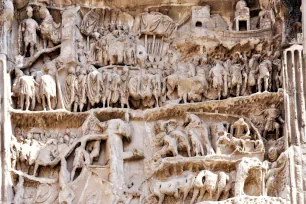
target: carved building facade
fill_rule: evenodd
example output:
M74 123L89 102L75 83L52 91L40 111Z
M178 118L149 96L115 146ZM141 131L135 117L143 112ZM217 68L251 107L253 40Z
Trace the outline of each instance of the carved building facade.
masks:
M286 203L301 204L305 203L306 168L305 61L303 49L302 19L292 20L292 11L286 2L281 0L183 1L142 1L32 0L22 1L0 0L0 66L1 154L0 165L1 203L30 204L86 204L205 203ZM296 6L303 8L300 1L296 1Z

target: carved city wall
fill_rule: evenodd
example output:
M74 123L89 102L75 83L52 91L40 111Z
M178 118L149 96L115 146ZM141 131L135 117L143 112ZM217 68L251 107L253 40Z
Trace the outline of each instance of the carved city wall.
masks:
M289 5L280 1L269 0L247 1L177 1L172 3L160 1L63 1L51 0L19 1L1 0L0 5L0 41L1 141L1 199L3 203L27 204L38 203L81 204L142 203L274 203L304 203L304 159L305 125L304 70L302 40L302 25L300 19L294 22Z

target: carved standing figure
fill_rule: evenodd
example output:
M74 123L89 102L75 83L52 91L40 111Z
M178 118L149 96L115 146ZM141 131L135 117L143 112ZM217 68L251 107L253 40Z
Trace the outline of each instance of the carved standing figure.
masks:
M262 90L262 81L264 84L264 91L268 91L269 85L270 76L272 71L272 64L270 60L263 60L265 61L261 62L258 68L259 70L259 74L257 82L258 90L258 92L261 92Z
M30 57L34 55L35 49L37 49L38 38L37 31L41 30L40 29L38 24L33 18L32 20L33 14L33 8L29 6L26 8L28 18L23 21L20 26L19 31L19 53L22 54L23 52L23 56L26 56L29 49L29 55Z
M68 75L65 80L63 87L63 94L64 98L65 106L68 111L71 111L72 107L73 102L74 104L75 98L75 94L76 78L76 72L74 67L70 67L68 70Z
M17 68L15 68L15 72L16 78L12 88L13 95L17 97L18 98L17 105L20 106L20 109L23 110L25 106L25 111L29 110L31 104L31 110L35 110L35 104L36 100L35 93L36 87L40 86L39 85L34 79L32 76L25 76L21 70Z
M123 69L121 76L121 80L120 95L120 100L121 108L124 108L125 104L129 109L129 98L128 83L130 78L129 77L129 68L125 66Z
M86 95L87 86L86 88L87 73L85 69L81 69L81 67L78 71L75 88L76 88L76 94L74 106L74 112L78 112L77 111L78 106L81 113L83 110L84 105L87 103L87 93Z
M270 132L275 131L275 139L278 139L280 134L280 123L283 124L284 122L284 121L281 116L281 111L273 104L271 107L266 110L265 109L264 115L266 120L266 124L264 128L263 136L265 139L269 131Z
M253 93L252 89L255 85L256 87L257 81L258 65L259 65L258 60L259 59L261 55L259 54L254 54L250 60L249 61L249 70L247 86L248 90L248 94L252 94Z
M56 104L56 94L57 96L56 88L56 84L55 80L51 74L50 72L50 68L52 68L52 65L48 63L47 62L44 66L44 74L41 78L41 80L39 92L40 97L42 101L43 109L46 110L46 103L47 105L49 110L52 110L53 108Z
M217 89L218 94L218 98L220 101L221 97L222 91L224 84L225 69L224 68L220 61L217 61L215 66L210 70L209 74L209 78L211 81L211 86L213 89Z

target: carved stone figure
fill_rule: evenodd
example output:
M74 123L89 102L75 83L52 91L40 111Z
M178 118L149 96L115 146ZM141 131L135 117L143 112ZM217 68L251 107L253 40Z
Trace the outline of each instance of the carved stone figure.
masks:
M65 80L63 87L63 93L65 105L66 109L70 111L72 110L72 106L75 100L75 94L76 96L75 88L77 80L76 76L76 72L74 67L70 67L68 70L68 75Z
M56 44L60 43L61 39L61 34L60 30L61 24L56 24L53 19L48 9L43 7L39 10L40 17L42 18L42 22L40 26L40 28L43 40L44 48L51 47L54 45L52 44Z
M28 6L26 10L27 10L27 14L28 18L23 21L20 26L19 31L19 53L25 55L23 56L27 56L27 52L30 57L33 56L35 51L36 51L38 43L38 38L37 31L41 30L40 29L38 24L33 18L32 20L33 14L33 8L30 6Z
M71 172L71 181L75 180L74 179L75 173L77 169L81 168L82 171L87 165L89 165L91 160L90 157L89 153L85 150L86 140L85 142L83 141L79 147L75 149L75 156L73 162L73 168Z
M46 103L47 105L49 110L52 110L56 104L57 91L55 79L53 77L50 73L51 72L50 68L52 68L52 64L50 67L47 62L44 67L44 74L41 78L41 80L39 90L40 97L42 101L43 109L46 110Z
M266 138L267 134L272 131L272 132L275 131L275 139L278 139L280 135L280 123L283 124L284 122L284 120L282 119L280 110L273 104L269 109L265 110L264 115L265 115L266 123L265 127L264 128L263 137Z
M258 67L259 71L257 83L258 88L258 92L261 92L262 90L262 82L264 85L264 91L268 91L269 85L270 76L272 71L272 64L270 60L264 60L264 61L260 63Z
M80 112L82 112L85 104L87 103L87 83L86 85L87 77L87 72L86 70L79 67L77 67L77 78L75 82L75 93L74 108L74 112L78 112L77 111L79 107Z
M258 69L258 64L259 66L258 60L260 57L259 53L252 56L252 57L249 61L249 70L247 86L248 88L248 93L251 94L253 93L252 89L257 83L257 74L259 70Z
M14 96L18 97L17 105L22 111L25 107L25 110L29 110L31 104L31 110L34 110L36 101L35 94L36 87L40 86L39 85L34 79L32 76L25 76L23 72L19 69L15 68L16 79L12 87L12 91Z
M130 78L129 74L129 70L128 67L124 67L121 75L121 79L120 94L120 104L123 109L126 104L127 108L130 108L129 103L129 94L128 85Z
M243 118L240 118L239 120L234 123L231 127L231 134L235 137L241 139L248 139L252 138L250 136L250 132L249 125L245 122Z
M102 74L93 67L92 68L87 75L86 84L86 91L88 99L89 104L93 107L94 105L99 103L100 101L101 96L103 88Z
M211 82L211 88L216 89L218 94L218 98L220 101L221 97L222 91L224 84L224 80L225 72L224 68L221 63L220 61L217 61L215 66L210 70L209 75L209 79ZM225 91L226 93L226 90Z

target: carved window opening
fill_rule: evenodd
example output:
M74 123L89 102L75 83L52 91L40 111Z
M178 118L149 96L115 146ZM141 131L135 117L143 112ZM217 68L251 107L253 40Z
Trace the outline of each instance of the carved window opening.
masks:
M247 21L239 21L239 31L247 31Z
M195 25L197 27L202 27L202 22L198 21L197 21Z

